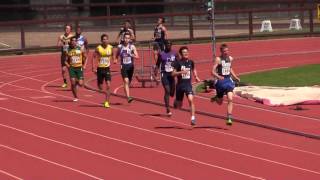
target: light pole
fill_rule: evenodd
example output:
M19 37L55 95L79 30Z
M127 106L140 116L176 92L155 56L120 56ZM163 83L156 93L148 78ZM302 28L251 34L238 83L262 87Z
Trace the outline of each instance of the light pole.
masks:
M211 36L212 46L213 60L215 59L216 55L216 44L215 27L215 18L214 11L215 7L214 0L209 0L208 3L208 13L210 13L211 17L210 15L211 27L211 34L212 32Z

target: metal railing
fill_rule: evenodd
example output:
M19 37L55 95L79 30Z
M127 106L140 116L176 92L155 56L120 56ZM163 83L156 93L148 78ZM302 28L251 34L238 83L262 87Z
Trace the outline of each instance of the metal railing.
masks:
M116 26L109 25L111 21L122 21L129 18L132 22L133 28L139 34L143 34L148 28L151 33L153 30L153 24L149 23L144 23L147 19L151 19L155 20L158 17L164 17L175 20L173 27L170 22L166 25L170 27L171 34L180 33L188 34L181 37L177 37L171 36L171 39L182 39L190 41L197 39L209 38L203 33L206 30L210 31L209 21L206 20L207 13L203 12L193 12L191 13L167 13L145 14L138 15L116 16L83 17L73 17L61 19L26 20L14 21L0 22L0 34L4 32L9 32L10 28L20 35L20 47L14 47L11 49L32 49L26 40L26 37L29 32L26 30L35 29L37 30L42 29L49 31L53 28L47 24L58 24L62 25L66 23L72 23L76 28L80 24L86 24L86 22L90 22L88 27L97 27L94 22L97 22L104 33L107 28L108 32L117 31ZM225 11L218 10L216 13L217 30L232 30L236 31L238 29L239 33L218 35L218 38L241 37L251 39L257 36L261 36L265 35L270 36L292 34L300 34L312 36L319 33L318 28L316 32L314 27L319 25L318 21L315 21L315 8L306 7L304 8L266 9L229 10ZM291 32L287 31L280 33L269 33L265 34L254 31L257 27L261 25L261 20L271 17L275 14L281 14L279 13L286 14L284 17L280 16L276 21L275 25L280 27L282 26L286 26L287 22L281 22L281 18L288 22L293 17L290 13L296 14L300 15L301 21L304 23L305 31ZM151 37L146 40L144 35L137 36L137 41L149 41ZM40 45L41 46L35 48L43 48L54 47L54 44ZM1 41L1 35L0 36L0 43ZM9 30L5 30L7 27ZM54 38L56 41L57 37Z

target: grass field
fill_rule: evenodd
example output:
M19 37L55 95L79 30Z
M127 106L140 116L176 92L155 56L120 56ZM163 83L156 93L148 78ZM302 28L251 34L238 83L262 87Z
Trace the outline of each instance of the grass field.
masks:
M261 86L274 86L278 87L299 86L307 86L320 85L320 64L312 64L314 65L309 65L290 68L267 71L249 74L244 75L240 76L242 82L243 82L254 85Z
M259 86L263 86L284 87L296 87L307 86L320 85L320 64L311 64L313 65L308 65L290 68L280 69L260 72L243 75L240 76L242 84L247 84ZM205 92L205 87L204 83L200 83L196 88L196 92Z

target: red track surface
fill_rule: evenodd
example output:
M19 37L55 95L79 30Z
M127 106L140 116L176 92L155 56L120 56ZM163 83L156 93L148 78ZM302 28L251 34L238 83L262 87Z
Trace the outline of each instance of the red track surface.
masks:
M135 101L128 105L124 99L113 96L110 110L102 108L103 95L86 89L80 89L80 102L72 103L71 92L60 88L61 83L58 54L37 55L0 58L0 119L0 179L163 179L267 179L316 180L320 179L320 141L275 131L237 123L230 127L226 127L223 120L202 115L197 115L198 125L192 129L189 125L189 113L174 109L172 118L164 116L164 108L156 105ZM318 63L320 38L296 39L241 42L229 44L235 58L240 57L233 65L238 73L305 64ZM234 117L251 121L316 135L320 134L319 106L302 106L308 110L295 112L288 107L268 107L236 97L235 102ZM208 94L197 95L195 100L197 110L220 115L225 115L226 105L220 106L208 102ZM162 86L153 88L132 88L130 92L133 96L162 103ZM210 59L210 45L189 45L195 60ZM209 77L211 63L198 63L196 66L202 79ZM113 74L112 89L122 94L120 75ZM94 75L88 71L85 76L87 80L93 79ZM87 82L89 86L95 87L95 80ZM111 69L118 71L120 66L114 65Z

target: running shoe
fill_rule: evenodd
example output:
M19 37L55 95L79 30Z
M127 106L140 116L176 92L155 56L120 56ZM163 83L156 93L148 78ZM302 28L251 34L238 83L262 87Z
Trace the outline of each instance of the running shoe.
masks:
M110 105L108 101L105 101L104 104L105 109L106 108L110 108Z
M195 126L196 124L196 120L197 119L193 118L191 120L191 124L190 122L191 126Z
M60 87L64 88L67 88L67 83L65 83Z
M231 120L233 119L229 118L226 120L226 125L231 126L232 126L233 121Z
M74 101L72 102L77 102L78 100L78 98L76 98L72 100Z
M167 116L170 116L168 117L172 116L172 111L171 113L170 109L167 109L166 114L167 112Z
M134 100L133 97L128 97L128 103L130 103Z

